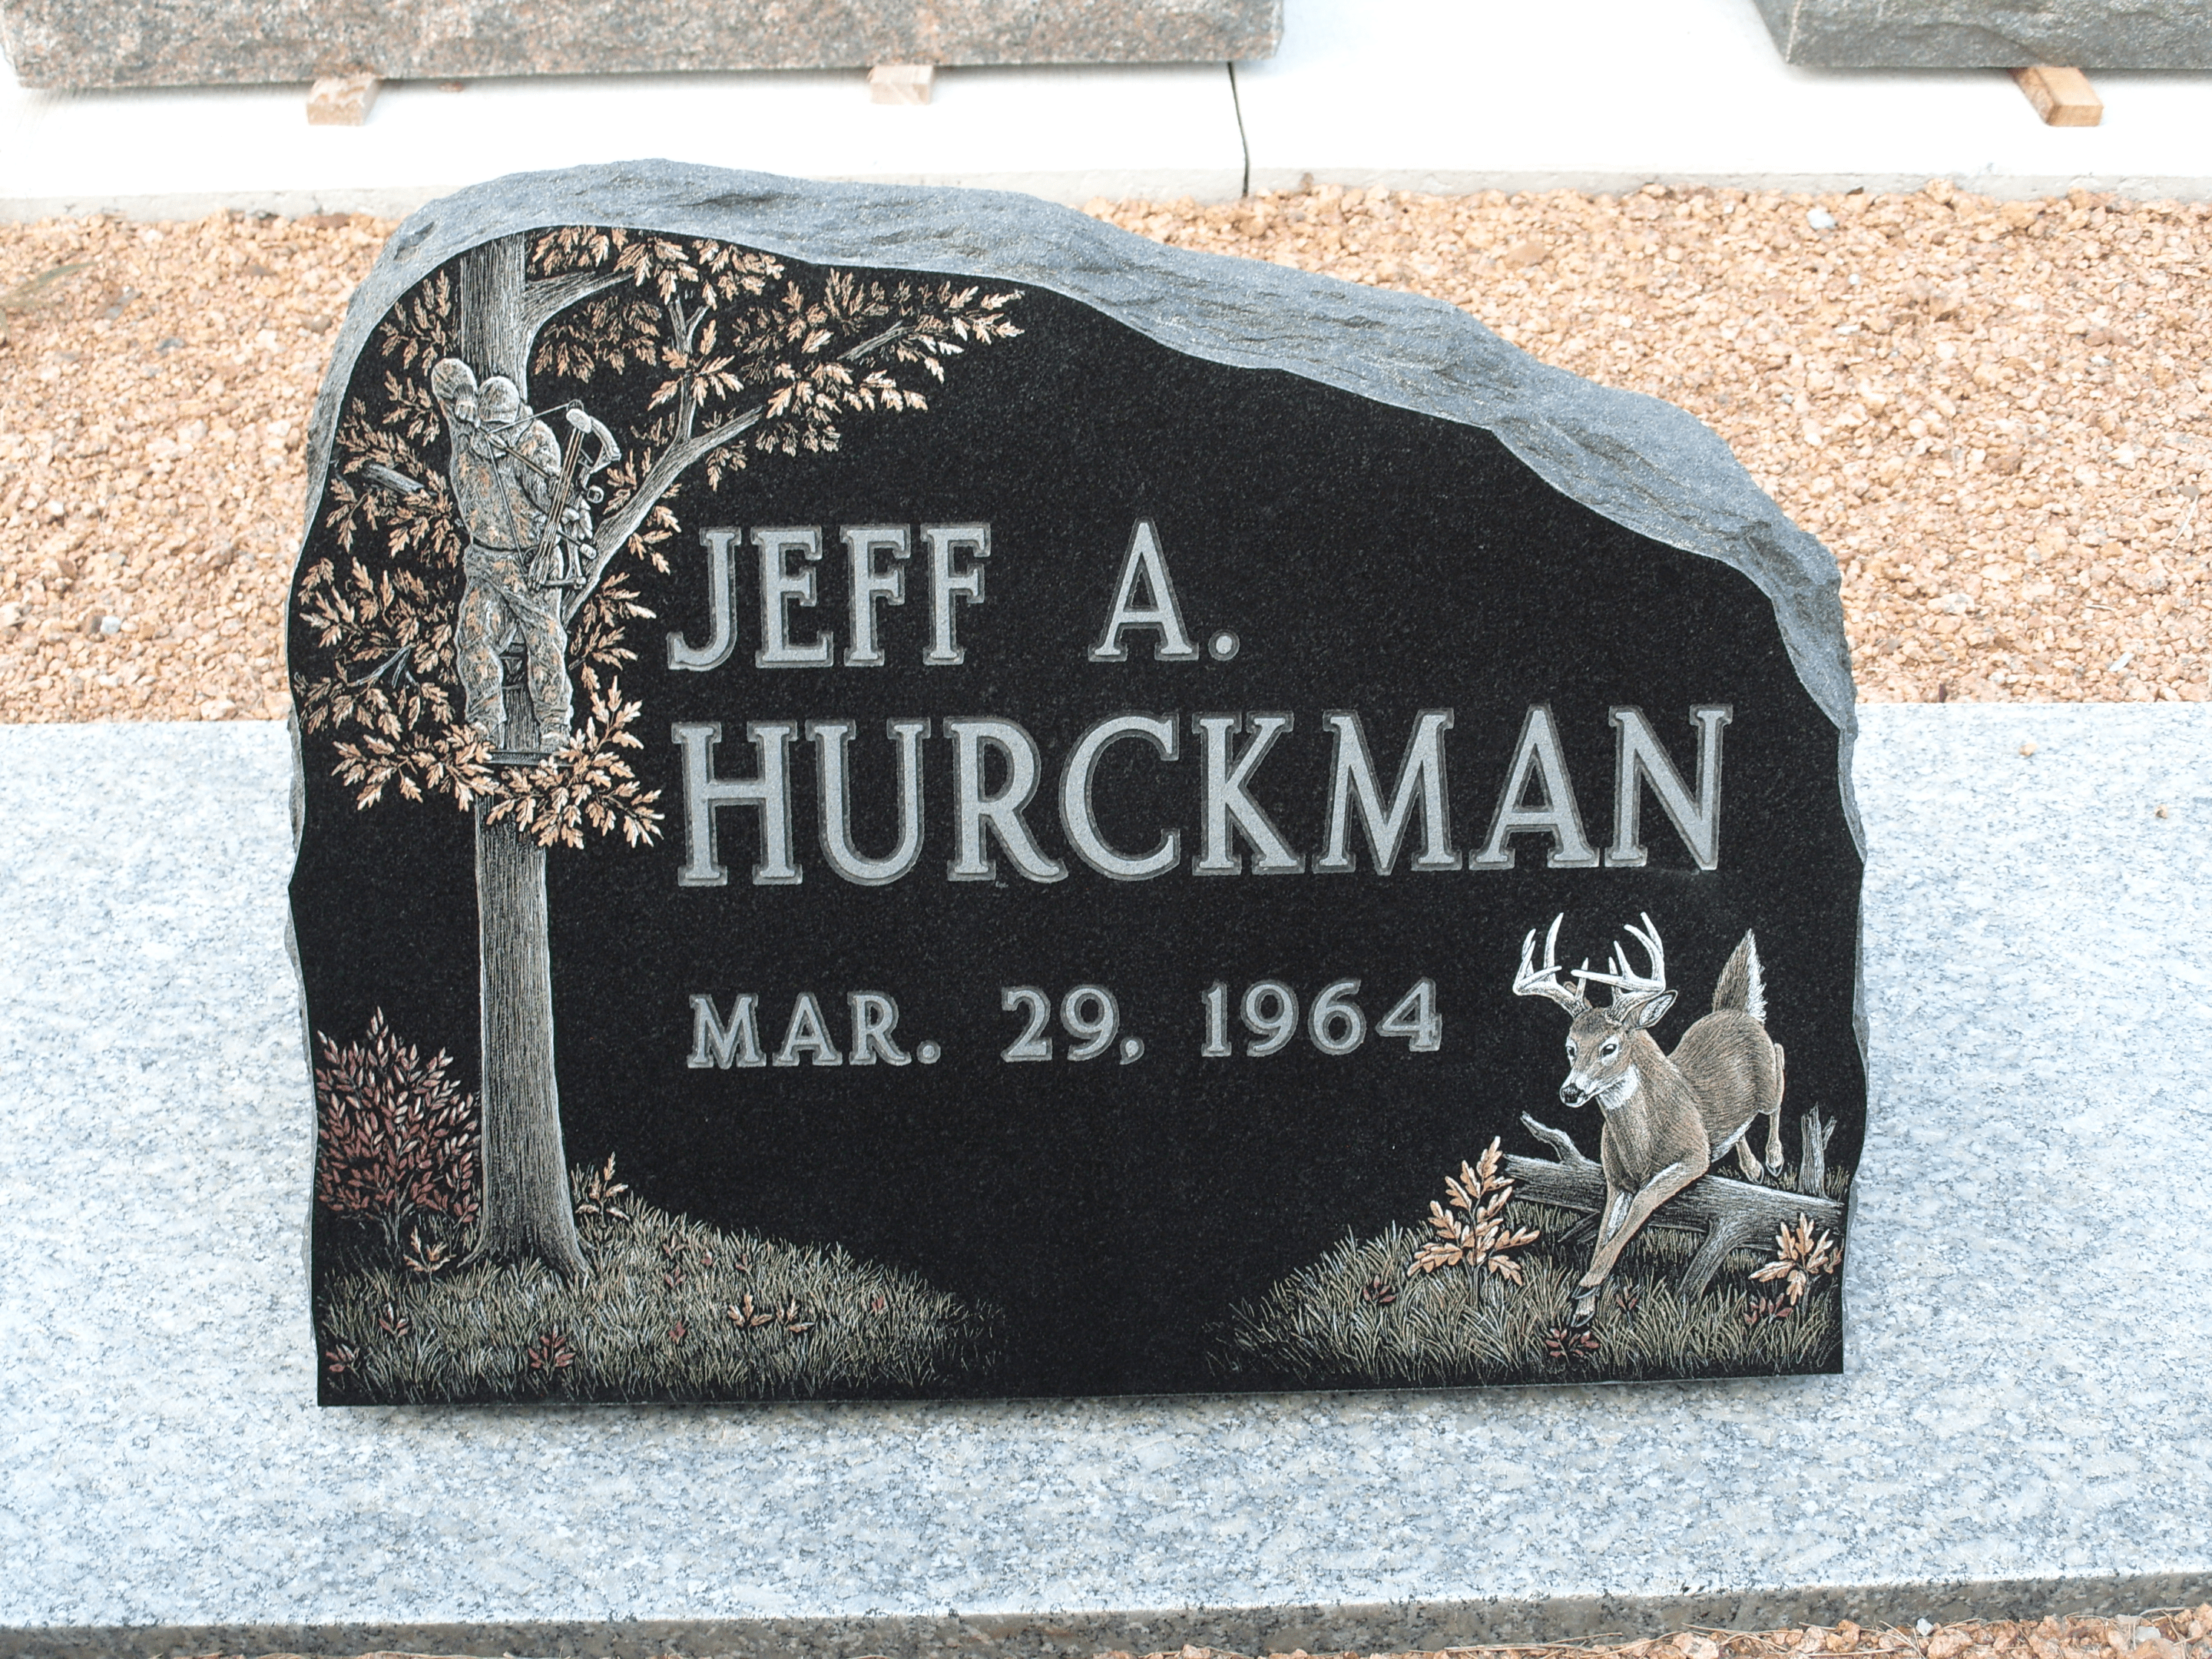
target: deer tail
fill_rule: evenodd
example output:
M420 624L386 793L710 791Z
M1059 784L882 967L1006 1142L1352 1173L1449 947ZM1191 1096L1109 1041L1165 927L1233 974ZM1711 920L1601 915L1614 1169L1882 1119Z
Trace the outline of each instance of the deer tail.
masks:
M1712 1006L1715 1012L1741 1012L1762 1023L1765 1017L1765 996L1762 968L1753 933L1747 932L1726 963L1717 984Z

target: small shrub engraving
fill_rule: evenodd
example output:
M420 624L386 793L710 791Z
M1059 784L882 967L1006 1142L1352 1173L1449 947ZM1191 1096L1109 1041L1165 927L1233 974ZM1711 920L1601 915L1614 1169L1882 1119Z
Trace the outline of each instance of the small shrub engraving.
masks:
M1793 1307L1801 1302L1815 1275L1836 1273L1840 1266L1841 1252L1832 1237L1824 1230L1816 1241L1808 1218L1802 1212L1796 1228L1784 1224L1777 1231L1777 1259L1750 1274L1753 1280L1763 1282L1784 1281L1789 1304Z
M393 1259L412 1253L419 1272L434 1273L417 1241L412 1252L403 1251L403 1238L417 1216L437 1214L465 1225L476 1219L479 1199L479 1121L475 1096L465 1093L450 1073L451 1058L441 1051L428 1060L392 1035L380 1009L374 1014L364 1041L341 1047L325 1034L317 1033L321 1060L313 1072L319 1118L315 1193L318 1204L332 1217L375 1222Z
M1428 1224L1435 1237L1425 1242L1407 1269L1407 1273L1432 1273L1443 1267L1462 1266L1471 1274L1486 1270L1517 1285L1523 1279L1521 1264L1504 1252L1535 1243L1542 1235L1535 1227L1510 1228L1502 1217L1513 1195L1514 1182L1498 1173L1502 1158L1501 1140L1495 1137L1475 1168L1462 1163L1458 1178L1445 1178L1450 1208L1431 1200Z

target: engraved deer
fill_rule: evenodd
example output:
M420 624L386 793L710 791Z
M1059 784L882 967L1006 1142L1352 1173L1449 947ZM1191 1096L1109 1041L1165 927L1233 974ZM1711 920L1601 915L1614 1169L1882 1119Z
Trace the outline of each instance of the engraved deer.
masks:
M1784 1165L1779 1120L1784 1079L1784 1051L1765 1033L1763 973L1753 933L1747 933L1721 971L1710 1012L1689 1026L1670 1055L1649 1034L1671 1007L1677 994L1667 988L1663 945L1648 914L1626 929L1649 956L1648 973L1632 973L1624 948L1614 946L1608 973L1574 969L1572 988L1562 982L1555 951L1563 914L1551 923L1540 968L1533 962L1535 933L1526 935L1513 988L1516 995L1545 997L1565 1008L1572 1019L1565 1046L1570 1071L1559 1092L1564 1104L1577 1108L1595 1099L1604 1115L1600 1153L1607 1188L1592 1261L1579 1282L1572 1323L1589 1323L1600 1290L1627 1243L1662 1205L1705 1174L1732 1148L1746 1178L1757 1180L1759 1170L1747 1143L1753 1119L1767 1118L1766 1169L1778 1173ZM1592 982L1613 988L1607 1006L1593 1006L1587 992Z

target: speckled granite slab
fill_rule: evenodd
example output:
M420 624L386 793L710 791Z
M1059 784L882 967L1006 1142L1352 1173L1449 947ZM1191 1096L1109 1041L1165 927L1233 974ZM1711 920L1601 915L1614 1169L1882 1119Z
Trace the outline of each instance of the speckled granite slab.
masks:
M2212 69L2212 11L2199 0L1756 0L1765 22L1787 61L1816 67L1852 69L1949 69L2065 64L2092 70Z
M1865 939L1875 1103L1850 1262L1850 1366L1842 1376L1609 1390L699 1410L317 1411L305 1337L309 1112L283 914L289 758L281 731L257 726L0 728L0 1650L58 1654L399 1646L485 1652L1086 1653L1097 1647L1395 1648L1659 1625L2146 1607L2212 1596L2212 1198L2201 1177L2212 927L2212 709L1868 708L1857 772L1870 840Z
M1272 56L1280 36L1281 0L813 0L701 7L672 0L567 0L527 6L470 0L136 0L130 4L88 6L70 0L5 0L0 6L0 39L25 86L64 89L301 82L319 75L364 69L388 79L858 67L883 64L1011 64L1218 62Z

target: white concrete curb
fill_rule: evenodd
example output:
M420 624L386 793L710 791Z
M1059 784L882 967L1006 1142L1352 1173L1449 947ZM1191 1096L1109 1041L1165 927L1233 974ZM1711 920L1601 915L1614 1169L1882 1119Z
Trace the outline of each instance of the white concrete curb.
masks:
M1289 0L1283 52L1263 64L1157 67L946 70L927 107L872 106L857 71L486 81L454 93L425 82L388 88L361 128L307 126L304 87L64 94L30 92L0 76L0 220L112 210L134 217L182 217L214 210L404 212L459 185L506 173L643 155L810 177L1013 188L1076 205L1095 196L1218 200L1313 179L1448 193L1484 189L1618 191L1660 181L1786 190L1911 189L1938 175L1993 196L2050 196L2076 185L2143 198L2212 199L2212 75L2100 75L2107 113L2099 129L2046 129L2002 72L1816 72L1784 65L1748 0L1563 0L1540 6L1469 5L1466 0Z

